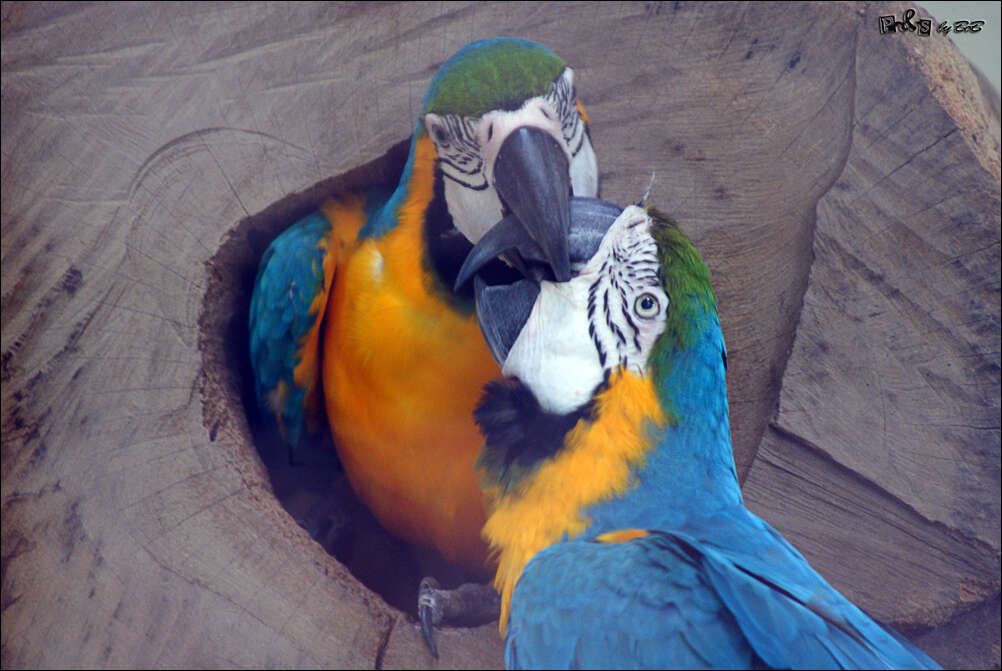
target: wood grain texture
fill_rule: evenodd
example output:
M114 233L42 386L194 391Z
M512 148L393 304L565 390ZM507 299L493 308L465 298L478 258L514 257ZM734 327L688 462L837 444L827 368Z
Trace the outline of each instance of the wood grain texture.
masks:
M903 628L947 666L999 666L999 104L945 39L878 35L876 15L901 11L904 5L635 4L307 4L63 5L4 3L2 13L2 400L2 666L277 666L424 667L432 663L408 619L361 585L302 531L280 505L253 446L228 352L247 287L241 284L269 235L262 213L292 212L347 182L336 177L377 159L411 133L427 81L442 62L470 40L505 34L538 40L568 60L590 117L605 199L635 202L655 170L653 201L681 221L711 266L729 352L729 390L735 450L748 504L786 534L836 587L877 617ZM442 667L501 666L501 640L492 626L443 634Z

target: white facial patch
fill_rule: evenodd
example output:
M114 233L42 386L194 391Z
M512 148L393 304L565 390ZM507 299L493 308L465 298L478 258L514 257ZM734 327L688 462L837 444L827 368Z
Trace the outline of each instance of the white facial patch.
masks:
M572 191L575 196L597 197L598 191L598 180L597 159L589 138L583 133L579 151L575 155L570 164L570 172Z
M492 188L486 188L482 190L474 190L448 179L445 182L445 194L449 212L457 229L472 243L476 244L487 231L502 218L502 206L496 190Z
M502 368L504 377L516 377L531 389L543 408L554 413L568 413L588 402L594 389L603 380L604 370L599 363L598 354L589 334L586 304L590 280L584 277L578 277L564 283L541 282L540 292L529 318L515 342Z
M613 223L598 250L574 278L564 283L543 282L529 318L510 351L502 369L505 377L516 377L530 388L544 408L555 413L571 412L590 400L592 393L608 372L622 366L643 376L652 345L663 331L670 301L661 286L656 244L650 233L650 219L643 209L630 205Z

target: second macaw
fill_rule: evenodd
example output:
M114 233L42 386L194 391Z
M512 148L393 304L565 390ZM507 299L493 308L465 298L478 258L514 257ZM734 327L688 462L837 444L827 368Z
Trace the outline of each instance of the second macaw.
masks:
M294 224L271 244L260 263L250 308L250 348L258 402L264 414L274 419L286 440L294 446L323 408L341 461L354 490L385 527L403 539L439 550L447 559L483 572L487 555L480 533L485 516L474 463L482 442L471 416L482 385L499 371L481 337L473 311L472 291L452 289L456 274L469 249L495 223L511 211L526 225L523 232L545 250L542 263L524 264L513 253L506 260L525 274L562 279L569 278L567 239L569 196L597 194L597 168L583 109L577 101L572 70L546 47L526 40L501 38L468 44L438 70L425 95L403 174L397 187L353 193L325 202L319 211ZM497 264L494 270L503 277L509 265Z
M508 668L936 668L936 664L917 648L871 619L832 588L778 532L744 507L732 455L725 380L726 352L708 270L695 247L670 219L655 211L574 198L569 239L573 278L567 282L476 283L477 310L485 335L508 380L490 383L476 412L486 442L481 461L493 507L484 531L500 558L495 583L502 596L501 630L505 635ZM528 259L540 252L508 219L500 223L475 247L461 280L487 259L514 246Z

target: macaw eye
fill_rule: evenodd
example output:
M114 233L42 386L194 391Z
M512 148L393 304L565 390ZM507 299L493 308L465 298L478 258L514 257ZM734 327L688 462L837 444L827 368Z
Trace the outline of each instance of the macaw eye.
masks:
M634 311L640 318L649 319L658 315L660 311L660 303L657 297L651 293L645 293L635 299L634 307Z
M444 145L448 143L449 137L448 132L443 125L439 125L439 123L433 123L426 119L426 124L430 133L431 133L439 144Z

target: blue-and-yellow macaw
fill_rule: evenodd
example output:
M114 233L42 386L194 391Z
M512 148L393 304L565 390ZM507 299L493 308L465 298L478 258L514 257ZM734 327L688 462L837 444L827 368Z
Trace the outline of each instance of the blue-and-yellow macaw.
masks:
M523 232L544 250L542 263L524 264L513 253L506 260L526 274L566 279L570 276L567 245L569 194L594 195L597 191L597 167L584 112L576 98L572 70L546 47L521 39L492 39L469 44L439 68L425 95L403 174L395 189L372 188L330 200L274 240L261 260L250 307L250 348L258 402L265 416L273 417L286 440L294 446L324 408L339 456L354 490L385 527L403 539L438 549L447 559L484 572L486 549L480 534L485 515L474 463L482 442L471 415L482 386L499 371L479 334L471 290L452 290L457 270L474 242L509 211L527 224ZM508 266L498 263L495 270L504 275Z
M507 380L490 383L475 414L487 441L481 459L492 504L484 532L501 557L495 583L502 596L502 632L506 632L506 661L509 668L744 668L758 666L794 668L929 668L937 664L905 640L879 625L833 589L777 531L744 507L732 456L725 381L726 353L708 270L695 247L671 220L652 209L573 199L570 235L573 280L558 283L524 280L508 285L476 282L477 313ZM487 258L515 246L526 260L540 254L508 220L500 222L475 248L461 281Z

